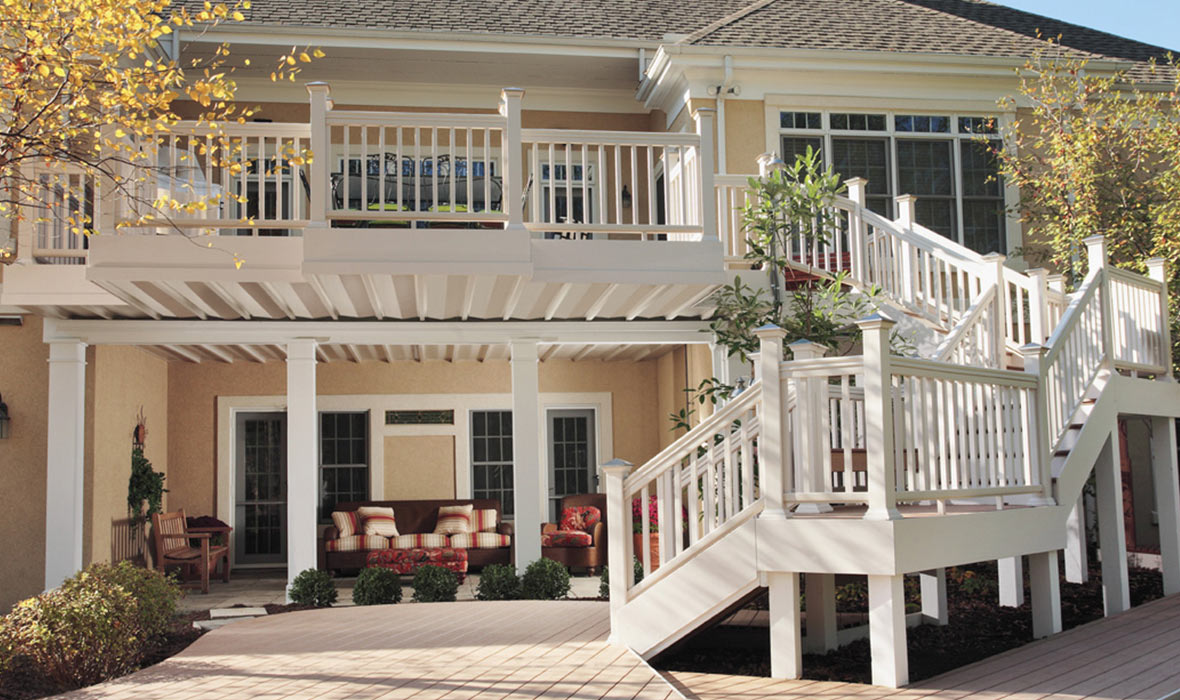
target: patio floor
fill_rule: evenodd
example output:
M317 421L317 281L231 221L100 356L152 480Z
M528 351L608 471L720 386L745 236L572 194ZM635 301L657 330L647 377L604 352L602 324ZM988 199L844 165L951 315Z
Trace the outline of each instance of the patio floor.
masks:
M292 698L458 700L465 698L550 698L662 700L679 697L672 687L631 652L607 644L609 613L607 603L572 601L513 601L505 602L467 602L338 608L282 614L241 621L207 633L181 654L130 676L63 696L70 698L205 700L229 698Z

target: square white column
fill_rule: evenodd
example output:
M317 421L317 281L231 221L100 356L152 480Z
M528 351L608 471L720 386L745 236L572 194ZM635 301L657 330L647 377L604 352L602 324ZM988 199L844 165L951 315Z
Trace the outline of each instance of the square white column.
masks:
M897 688L908 684L908 657L904 586L904 575L868 575L868 580L871 669L872 684Z
M1175 420L1170 417L1153 417L1152 422L1152 435L1151 439L1153 482L1158 520L1164 594L1169 595L1180 593L1180 486L1178 482L1177 450Z
M939 568L920 573L920 585L922 614L926 621L942 626L948 625L949 619L947 597L946 568Z
M1071 509L1066 524L1065 573L1066 581L1073 583L1085 583L1089 580L1084 497L1080 496Z
M86 344L78 341L56 341L49 343L48 414L49 437L47 441L45 563L45 590L54 589L83 567L83 507L85 386L85 358Z
M835 587L835 574L808 574L804 576L806 607L806 633L805 648L808 653L823 654L838 647Z
M317 443L318 429L316 403L316 341L309 339L296 339L287 344L287 560L289 584L302 570L317 567L317 502L318 498Z
M1042 638L1062 631L1062 622L1058 559L1058 551L1029 554L1030 591L1033 623L1033 637Z
M540 445L538 350L536 340L510 342L511 359L513 434L514 543L515 565L520 570L541 557L541 531L545 510L545 476L543 472Z
M1022 556L1008 557L997 560L999 604L1005 607L1019 607L1025 603L1023 567Z
M782 679L796 679L802 676L802 652L799 577L798 573L771 572L766 575L769 594L771 677Z
M1109 616L1129 610L1130 604L1124 517L1124 507L1118 426L1112 423L1110 436L1099 451L1094 468L1096 485L1099 534L1099 546L1101 554L1101 577L1103 586L1105 615Z

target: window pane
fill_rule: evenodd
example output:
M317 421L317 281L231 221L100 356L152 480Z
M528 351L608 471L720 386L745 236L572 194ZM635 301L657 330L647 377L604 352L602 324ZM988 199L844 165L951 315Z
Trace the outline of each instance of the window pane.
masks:
M890 195L888 171L888 141L883 139L835 138L832 140L833 158L833 168L844 179L855 177L862 177L868 180L867 191L869 195Z
M822 159L822 138L818 137L800 137L784 136L782 139L782 159L787 165L791 165L795 162L797 157L805 154L809 146L813 152L820 154Z
M961 144L961 155L963 190L964 197L1002 197L1002 188L999 180L996 159L990 149L998 145L993 142L992 147L980 142L963 140Z
M781 128L806 129L818 129L822 128L821 114L817 112L780 112L780 124Z
M901 194L950 196L954 194L951 147L951 141L919 141L898 139L897 144L898 172L898 186Z
M915 205L915 216L918 223L936 232L953 239L957 230L955 210L955 200L950 198L918 198Z
M897 115L894 121L895 131L915 133L950 133L950 118L946 116L906 115Z
M960 117L958 121L958 125L960 133L986 134L992 134L997 133L997 123L995 118L991 117Z
M979 253L1006 252L1003 233L1004 229L1004 208L1002 200L965 200L963 204L963 244Z
M512 483L511 411L477 411L472 413L472 445L473 497L495 499L500 501L503 514L507 518L513 514Z

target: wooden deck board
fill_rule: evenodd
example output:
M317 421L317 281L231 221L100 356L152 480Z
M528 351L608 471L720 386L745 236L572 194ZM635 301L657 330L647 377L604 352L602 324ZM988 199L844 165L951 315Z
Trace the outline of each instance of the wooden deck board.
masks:
M840 700L1159 700L1180 691L1180 596L1173 596L1134 608L1126 613L1097 621L898 690L866 685L761 679L752 683L745 677L697 673L673 672L666 674L686 696L703 700L756 700L810 698Z

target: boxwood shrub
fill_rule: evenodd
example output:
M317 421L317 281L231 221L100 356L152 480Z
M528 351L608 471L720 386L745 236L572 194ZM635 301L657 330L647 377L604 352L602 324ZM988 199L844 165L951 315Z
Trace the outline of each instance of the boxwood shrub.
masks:
M369 567L362 570L359 574L353 589L352 597L354 604L359 606L395 604L401 601L402 597L401 580L397 573L387 568L381 567Z
M491 564L482 570L476 592L476 598L480 600L510 600L519 598L521 594L521 581L513 566L501 564Z
M296 576L288 590L288 596L292 603L317 607L329 607L337 601L338 595L331 577L327 572L316 569L310 568L301 572Z
M414 589L413 600L417 602L451 602L456 600L458 588L458 578L454 572L444 567L433 565L424 565L415 572L412 583Z
M570 575L565 566L551 559L541 558L529 564L522 578L521 585L522 597L526 599L538 599L549 600L567 597L570 590Z

